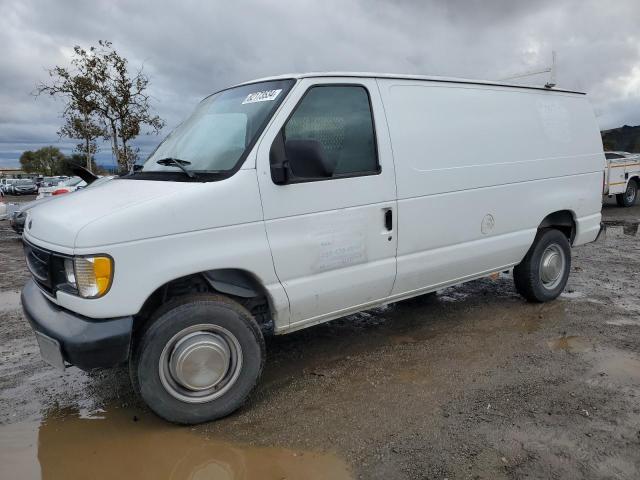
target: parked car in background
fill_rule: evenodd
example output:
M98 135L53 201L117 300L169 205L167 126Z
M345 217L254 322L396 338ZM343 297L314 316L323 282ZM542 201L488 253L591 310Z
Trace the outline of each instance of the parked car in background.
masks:
M64 176L50 176L48 177L41 177L37 183L39 188L55 186L63 182L69 178L70 177Z
M617 204L622 207L629 207L634 205L637 199L640 186L640 154L618 151L610 151L605 152L606 164L604 187L603 194L611 196L615 195Z
M78 189L85 188L87 184L81 177L75 176L51 186L46 187L42 187L38 190L38 194L37 199L69 193Z
M22 205L18 210L9 215L9 219L10 225L15 232L19 234L23 233L26 218L29 211L35 207L60 197L51 195L51 196L44 197ZM116 177L114 176L98 177L87 171L82 167L75 167L84 170L84 172L80 172L74 168L74 172L80 173L87 184L87 188L95 188Z
M12 195L31 195L36 194L38 190L35 182L31 179L19 179L13 183L12 188Z
M13 195L13 185L20 179L12 178L2 178L4 179L0 179L0 188L5 195Z

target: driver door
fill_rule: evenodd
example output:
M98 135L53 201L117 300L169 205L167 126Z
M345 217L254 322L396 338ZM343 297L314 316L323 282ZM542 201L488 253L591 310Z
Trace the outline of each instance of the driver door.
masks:
M277 275L289 298L291 315L289 327L296 328L350 313L389 296L395 279L397 238L395 175L387 127L376 81L371 79L307 78L299 81L265 133L258 149L257 169L267 234ZM272 176L270 152L275 141L309 141L321 145L321 149L335 167L330 177L291 179L283 184L276 184Z

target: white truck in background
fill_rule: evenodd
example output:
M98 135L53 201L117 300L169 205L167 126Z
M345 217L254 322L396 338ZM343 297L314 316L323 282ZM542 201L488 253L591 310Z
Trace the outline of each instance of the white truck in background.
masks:
M640 154L617 151L605 151L606 165L603 194L610 196L616 195L617 204L622 207L629 207L634 205L637 199L638 189L640 186Z

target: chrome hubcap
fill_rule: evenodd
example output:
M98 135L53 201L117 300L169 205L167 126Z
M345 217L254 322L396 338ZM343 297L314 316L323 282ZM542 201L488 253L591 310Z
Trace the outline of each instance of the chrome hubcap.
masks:
M558 245L552 244L546 248L542 255L540 265L540 278L546 289L553 289L561 282L565 269L566 261L564 253Z
M242 352L239 342L232 333L225 329L215 325L206 324L192 326L176 334L165 346L161 354L159 364L160 379L166 391L175 398L190 403L201 403L210 401L223 395L235 382L239 376L242 365Z
M183 386L194 391L203 390L215 386L224 376L229 367L231 354L228 347L222 338L212 333L204 332L197 332L180 339L174 348L169 361L170 371L174 379Z

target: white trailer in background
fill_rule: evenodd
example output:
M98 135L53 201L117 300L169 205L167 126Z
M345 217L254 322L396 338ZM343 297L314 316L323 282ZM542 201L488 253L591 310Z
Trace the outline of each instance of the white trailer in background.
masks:
M616 195L617 204L622 207L629 207L635 204L640 183L640 154L615 151L605 152L606 162L606 167L603 194L610 196Z

